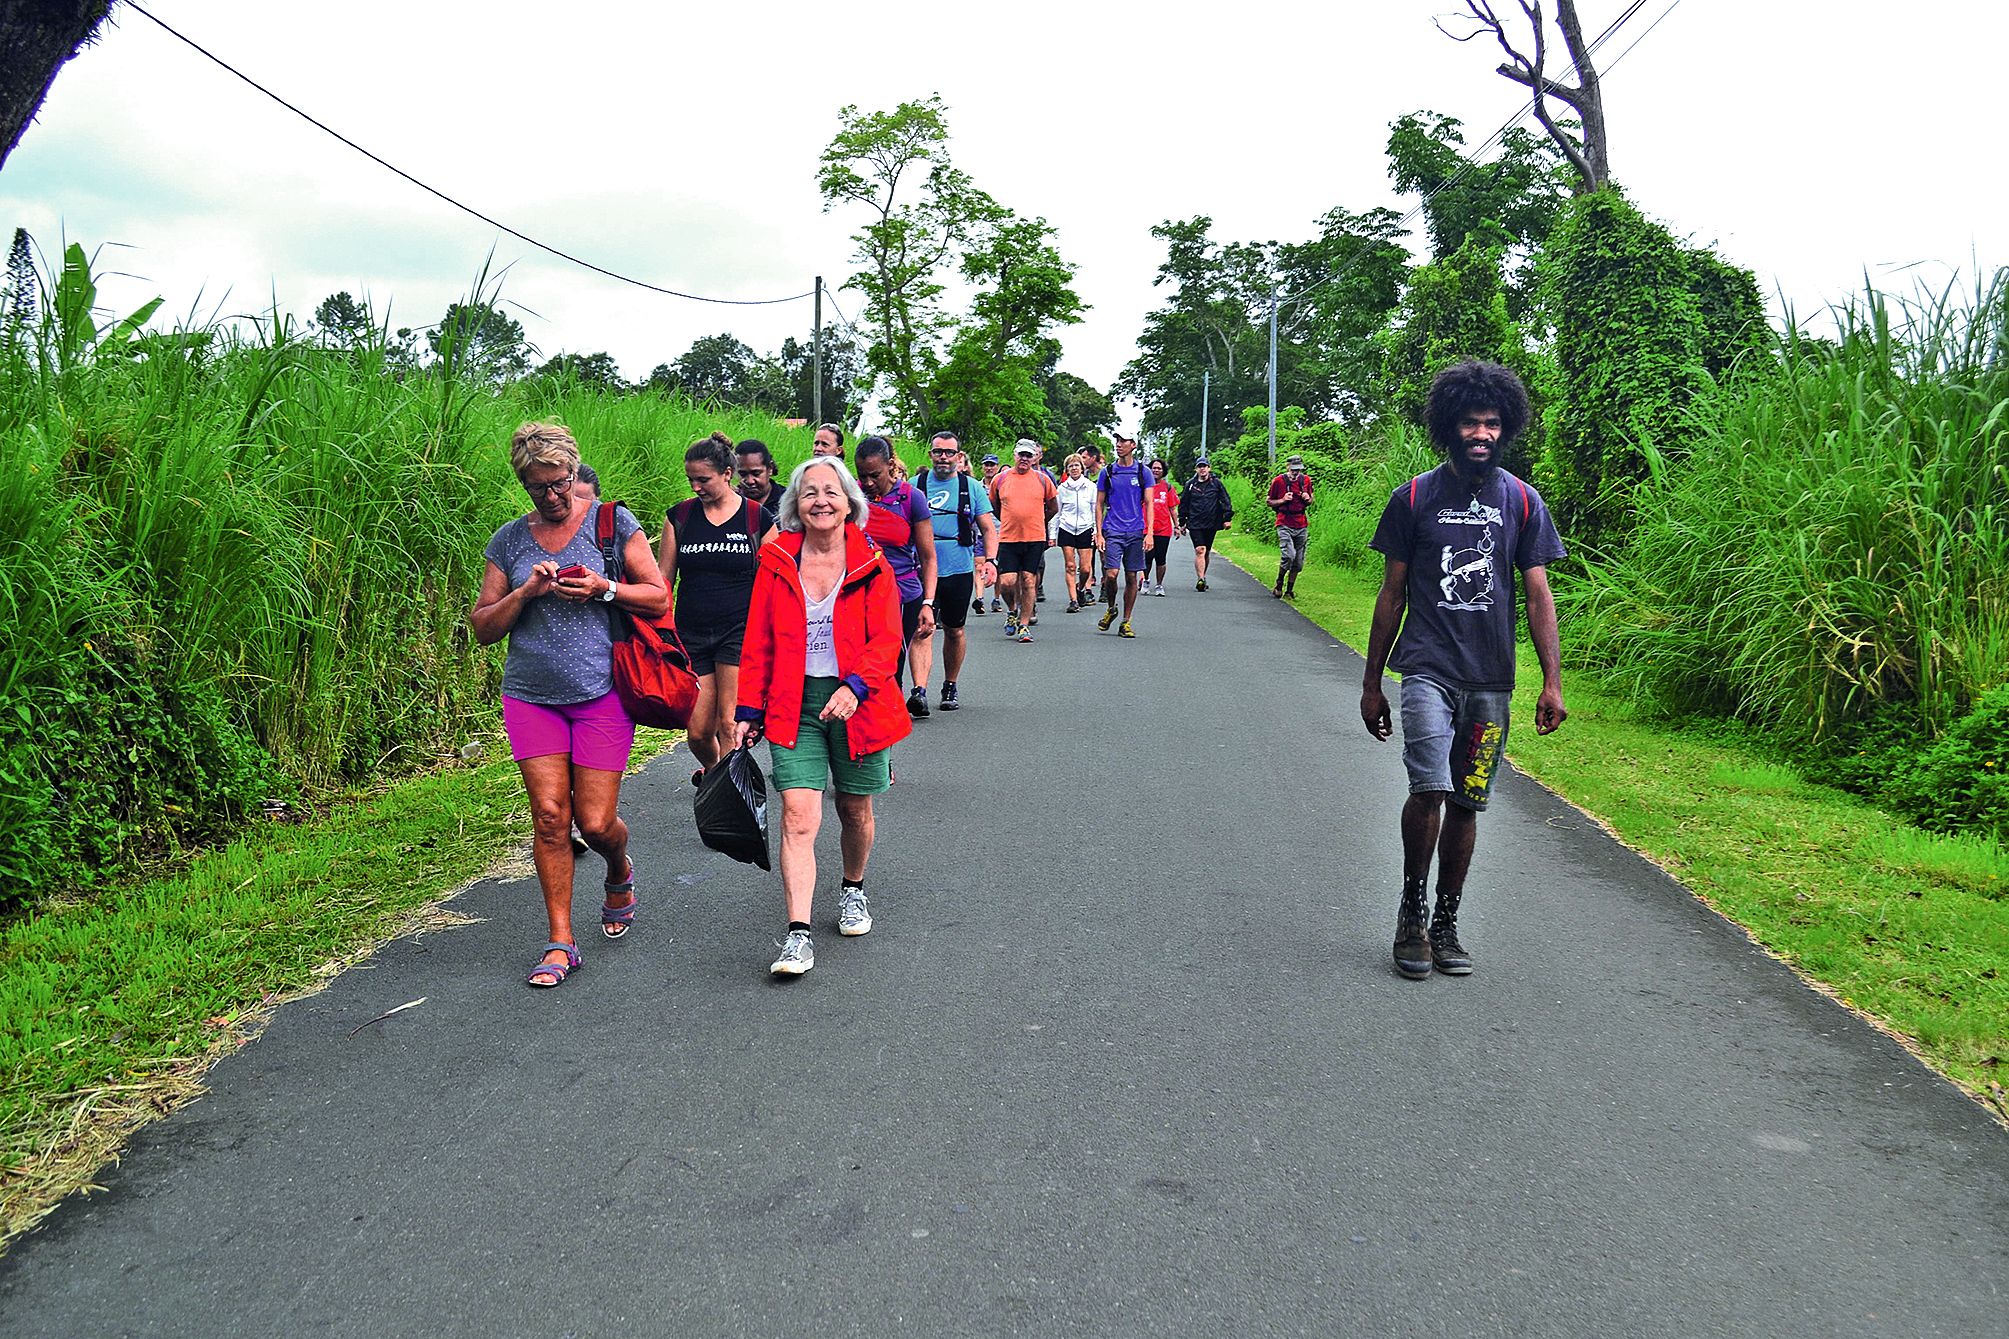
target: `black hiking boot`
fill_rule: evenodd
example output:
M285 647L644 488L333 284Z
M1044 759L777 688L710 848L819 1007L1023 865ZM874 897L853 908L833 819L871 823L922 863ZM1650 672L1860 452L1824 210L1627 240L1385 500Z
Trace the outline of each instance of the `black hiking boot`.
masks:
M1474 969L1473 960L1458 940L1456 918L1462 891L1448 893L1440 888L1429 934L1431 954L1435 970L1450 975L1469 975Z
M1405 880L1400 903L1393 952L1395 970L1408 979L1428 978L1433 968L1432 948L1426 929L1428 918L1428 899L1425 882L1420 879L1413 882Z

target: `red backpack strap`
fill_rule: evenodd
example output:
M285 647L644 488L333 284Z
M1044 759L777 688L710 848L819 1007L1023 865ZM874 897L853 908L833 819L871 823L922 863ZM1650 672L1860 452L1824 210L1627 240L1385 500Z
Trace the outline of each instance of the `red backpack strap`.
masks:
M1523 523L1527 522L1530 516L1531 506L1528 488L1524 481L1517 479L1523 498Z
M754 541L758 540L758 523L757 514L760 508L750 499L745 499L742 517L749 539Z
M1416 503L1416 493L1418 485L1425 476L1420 475L1412 478L1409 487L1409 504L1413 513Z
M622 504L617 501L597 503L599 509L596 515L596 539L602 556L605 576L611 581L621 580L622 567L618 547L615 542L616 526L616 512Z

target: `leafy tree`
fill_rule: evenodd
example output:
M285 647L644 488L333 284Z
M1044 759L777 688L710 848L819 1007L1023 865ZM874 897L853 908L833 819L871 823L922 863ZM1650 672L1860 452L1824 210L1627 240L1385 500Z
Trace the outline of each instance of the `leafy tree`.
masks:
M610 353L602 351L588 355L562 352L549 360L538 369L538 376L560 380L569 380L577 384L594 387L612 393L618 393L626 389L616 361Z
M1078 376L1049 368L1042 379L1041 390L1046 402L1045 432L1035 435L1053 448L1048 454L1048 460L1054 460L1085 445L1106 445L1107 434L1116 426L1117 414L1113 399Z
M843 285L864 295L863 323L874 336L865 356L869 372L886 379L893 394L891 418L913 432L935 418L929 387L939 367L938 342L952 322L939 303L944 288L937 275L956 253L975 217L993 204L948 157L946 109L938 93L920 101L903 102L889 112L862 112L853 104L840 110L840 130L823 152L817 181L826 212L842 202L863 206L871 219L853 238L861 270Z
M749 392L756 379L756 365L759 360L753 349L729 333L698 338L670 369L675 385L693 400L740 406L749 404Z
M335 348L353 350L365 346L375 334L375 322L367 306L345 290L328 296L317 306L311 325L320 332L325 344Z
M428 331L426 337L439 368L450 378L470 377L479 380L497 380L519 375L527 368L530 356L537 351L526 342L521 324L484 300L450 304L438 325Z
M961 262L962 277L979 288L968 315L959 325L942 368L930 390L936 416L922 427L948 426L976 441L999 441L1040 433L1047 427L1048 403L1040 383L1043 369L1057 361L1059 348L1048 332L1055 326L1079 322L1085 307L1071 287L1075 271L1052 244L1053 230L1043 218L1023 219L1000 206L992 206Z
M37 295L39 280L35 268L31 238L24 228L16 227L8 254L4 287L0 289L0 345L11 351L25 347L27 332L35 326L38 312Z
M111 8L110 0L38 0L34 3L0 3L0 51L7 55L0 63L0 166L4 164L47 95L60 68L90 43Z
M821 404L824 421L847 422L851 414L854 389L865 374L865 363L853 339L828 327L823 330L822 367L823 391ZM809 419L815 414L817 402L814 392L815 362L812 345L789 337L784 340L776 359L787 379L789 388L787 416Z
M1462 121L1426 110L1393 121L1386 150L1390 177L1399 190L1416 193L1423 200L1433 259L1442 260L1457 252L1475 232L1503 240L1503 258L1509 274L1509 310L1518 318L1525 313L1533 293L1532 256L1550 232L1560 207L1568 199L1567 172L1551 145L1519 126L1506 131L1498 153L1489 163L1466 162Z

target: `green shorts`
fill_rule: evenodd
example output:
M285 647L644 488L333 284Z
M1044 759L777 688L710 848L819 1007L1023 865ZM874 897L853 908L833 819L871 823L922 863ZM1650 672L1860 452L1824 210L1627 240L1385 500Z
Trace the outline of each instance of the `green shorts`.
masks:
M891 782L889 750L881 749L854 761L849 754L847 721L818 719L819 714L842 682L835 677L810 677L805 680L797 743L788 749L770 741L772 781L776 791L795 789L825 790L830 779L834 777L836 790L847 795L876 795L889 789Z

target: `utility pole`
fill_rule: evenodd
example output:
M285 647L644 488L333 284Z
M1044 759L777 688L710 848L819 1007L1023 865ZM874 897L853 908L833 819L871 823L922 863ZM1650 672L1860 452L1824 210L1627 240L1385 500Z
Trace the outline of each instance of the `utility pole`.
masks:
M823 282L819 274L814 282L814 311L812 341L812 402L813 406L812 431L823 422L823 391L821 345L821 321Z
M1209 393L1210 369L1203 369L1203 403L1201 425L1201 437L1199 458L1207 459L1207 432L1209 412Z
M1268 397L1269 424L1268 433L1268 451L1270 472L1274 475L1276 464L1277 410L1276 406L1277 358L1278 295L1273 292L1269 316L1269 340Z

